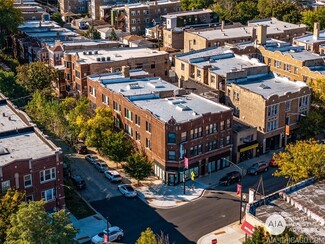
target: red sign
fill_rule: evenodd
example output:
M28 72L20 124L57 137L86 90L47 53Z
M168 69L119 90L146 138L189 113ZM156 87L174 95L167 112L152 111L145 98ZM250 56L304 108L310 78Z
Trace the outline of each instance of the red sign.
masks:
M253 226L245 220L244 219L243 225L242 223L241 229L245 232L250 236L252 236L252 235L254 232L254 226Z
M108 239L108 235L106 234L104 234L104 242L108 242L109 240Z
M242 189L242 185L238 184L237 185L237 193L235 194L240 195L241 195Z
M187 157L184 157L184 168L187 169L189 168L189 161Z
M217 244L217 239L213 239L212 242L212 244Z

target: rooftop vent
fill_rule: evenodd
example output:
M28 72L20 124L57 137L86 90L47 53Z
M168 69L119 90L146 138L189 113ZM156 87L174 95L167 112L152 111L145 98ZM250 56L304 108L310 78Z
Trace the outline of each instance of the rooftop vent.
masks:
M192 114L193 116L197 116L199 114L197 112L193 111Z
M110 61L112 59L110 57L106 57L106 61Z
M3 155L9 154L9 153L8 149L1 146L0 147L0 156Z
M105 61L105 57L102 57L101 60L104 61Z
M98 51L94 51L94 54L98 54Z
M90 51L88 51L88 55L92 55L92 52Z
M192 109L187 106L182 104L178 104L176 108L177 109L183 111L192 111L190 110Z
M260 88L265 89L271 89L271 88L263 83L259 85Z
M169 100L168 102L173 105L179 105L177 104L187 103L183 100L177 99L172 99L174 100Z
M138 83L131 83L130 84L129 83L127 87L129 88L127 89L139 89L140 87Z
M163 84L160 82L149 82L149 85L153 87L154 88L164 88L165 87L164 84Z
M99 61L102 59L99 57L97 57L96 60Z
M87 55L87 52L85 51L82 52L84 53L82 54Z

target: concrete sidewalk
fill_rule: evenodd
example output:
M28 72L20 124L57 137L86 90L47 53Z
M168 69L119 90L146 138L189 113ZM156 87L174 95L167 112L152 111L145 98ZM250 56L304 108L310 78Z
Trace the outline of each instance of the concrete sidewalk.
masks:
M210 187L217 186L220 179L222 177L227 173L235 170L240 171L236 166L230 165L230 166L219 171L211 173L211 174L197 178L196 178L194 182L190 181L186 181L186 190L185 195L183 191L184 188L182 183L176 186L171 186L164 184L162 180L154 180L144 186L137 187L139 194L140 199L141 199L151 206L155 208L160 208L164 209L177 207L185 204L195 200L201 197L206 189L209 189ZM268 162L272 157L274 151L265 154L245 161L238 164L239 168L243 168L244 176L248 168L255 163L262 161ZM191 186L194 185L194 188Z
M245 231L241 230L239 222L236 222L224 227L223 227L204 236L200 238L197 242L197 244L211 244L213 240L216 240L218 244L230 244L228 243L235 244L242 244L245 240Z

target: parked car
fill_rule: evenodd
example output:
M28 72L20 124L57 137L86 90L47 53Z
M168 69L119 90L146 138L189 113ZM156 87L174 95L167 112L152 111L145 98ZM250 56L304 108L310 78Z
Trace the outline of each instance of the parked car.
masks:
M131 197L129 198L135 197L137 196L137 192L136 191L131 185L123 184L122 185L118 185L118 190L126 197Z
M219 180L219 185L225 185L227 186L235 182L239 182L240 181L242 177L240 173L241 172L236 171L232 171L228 173Z
M269 166L273 167L277 167L278 165L274 158L272 158L269 162Z
M269 165L265 161L261 161L259 162L254 164L250 167L248 168L247 173L251 175L256 175L261 172L269 170L268 169Z
M112 182L120 182L122 179L121 175L118 172L114 170L108 170L104 172L105 177L111 181Z
M75 147L78 154L86 154L88 152L87 147L86 145L82 143L78 143Z
M109 242L116 241L114 240L120 241L123 239L124 235L124 233L122 229L116 226L112 226L114 227L109 227ZM104 242L104 235L108 234L106 229L104 230L96 235L97 236L92 237L91 242L94 244L102 244L100 243Z
M78 190L84 189L86 186L86 184L82 177L79 175L72 175L71 178L72 181Z
M94 165L96 164L98 160L99 160L97 156L88 154L88 155L85 156L85 159L90 163Z
M95 165L96 169L100 172L102 172L100 173L104 172L108 170L108 166L107 165L104 161L98 160Z

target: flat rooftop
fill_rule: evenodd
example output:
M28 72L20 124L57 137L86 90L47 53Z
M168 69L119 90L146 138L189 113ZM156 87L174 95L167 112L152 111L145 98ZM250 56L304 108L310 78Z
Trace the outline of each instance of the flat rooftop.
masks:
M0 154L0 166L3 166L16 160L23 159L30 159L28 158L35 159L45 157L54 154L55 150L45 143L36 133L31 131L31 132L20 133L2 137L0 139L0 152L4 149L6 154Z
M131 100L137 99L141 99L141 95L153 95L163 91L171 91L178 90L179 88L161 79L160 77L132 78L133 76L145 75L149 73L139 70L137 71L130 71L131 78L127 78L123 77L121 73L113 73L110 77L108 74L103 76L94 78L90 76L90 79L96 80L102 84L107 89L121 94L126 97L127 97Z
M26 21L22 24L18 26L19 29L24 28L37 28L41 26L42 27L56 27L60 28L60 26L54 21L36 21L32 20L34 21Z
M135 58L141 58L157 56L163 55L168 53L164 51L158 51L147 48L111 48L109 49L100 49L96 51L91 51L89 55L89 51L81 50L65 51L66 54L76 54L78 51L79 58L78 63L86 63L90 64L91 63L108 62L124 60ZM163 60L158 60L158 58L157 57L157 61L161 62ZM97 58L101 58L98 61ZM104 57L105 61L103 59ZM109 59L106 58L108 57Z
M124 8L128 8L130 9L144 7L158 5L162 5L173 4L180 3L180 0L171 1L167 0L159 0L161 1L144 2L142 3L138 2L140 3L129 4L125 4Z
M30 126L26 124L7 104L8 103L3 103L3 100L0 100L1 101L0 106L0 132L8 131L17 129L18 128L23 128L28 126Z
M235 117L234 116L232 126L232 130L236 133L247 130L248 129L249 129L256 128L247 124L242 121L241 121Z
M168 15L163 15L160 17L165 18L175 18L184 16L195 15L205 14L212 13L213 11L209 9L202 9L200 10L186 11L171 13L166 14Z
M206 60L207 58L226 53L233 53L228 46L222 46L220 47L216 47L208 48L200 50L188 52L183 54L176 55L176 58L183 61L190 63L194 62L198 62Z
M206 30L190 32L191 33L195 34L204 38L207 40L226 40L234 38L247 38L252 37L251 28L249 27L238 27L234 28L225 29L222 31L221 29L211 30Z
M306 234L313 239L318 241L325 240L325 226L321 224L313 218L307 216L307 214L293 205L290 204L286 201L282 197L271 202L267 205L263 205L256 209L256 217L263 222L271 215L275 213L279 214L283 216L286 222L287 226L292 226L297 233L302 234ZM324 221L325 217L325 181L321 181L288 194L291 199L298 204L303 206L313 213L317 214L319 219Z
M313 60L317 60L317 59L321 60L323 59L320 55L304 49L304 47L300 46L293 45L290 43L284 42L277 40L269 39L271 40L267 40L266 44L264 46L266 50L271 51L273 52L278 51L282 53L286 53L290 54L293 58L302 61Z
M209 100L193 93L184 96L165 98L149 99L137 100L132 102L142 109L150 111L156 118L166 123L173 117L177 123L181 123L202 117L203 114L212 113L219 113L227 111L231 111L231 108L225 106L215 102Z
M325 30L323 30L319 32L319 37L317 38L314 37L313 34L309 34L299 37L294 38L294 41L297 41L305 44L309 44L309 43L311 44L320 42L324 43L325 41Z
M244 79L234 82L238 86L260 95L267 99L273 95L283 96L289 92L293 93L297 92L303 88L308 86L305 82L299 81L294 82L287 79L287 78L275 76L272 72L266 75L250 76L246 79Z
M267 67L267 65L258 61L258 60L253 58L253 59L248 58L248 56L240 56L229 53L230 54L217 55L211 58L207 61L201 62L196 64L197 66L202 68L205 66L209 65L213 66L209 69L209 71L224 77L229 73L231 72L235 72L251 68L258 67Z
M248 22L248 26L253 26L257 27L259 25L267 25L267 34L273 34L282 33L288 30L292 30L302 28L307 28L307 26L303 24L294 24L287 22L281 21L275 18L271 18L267 19L253 20Z

